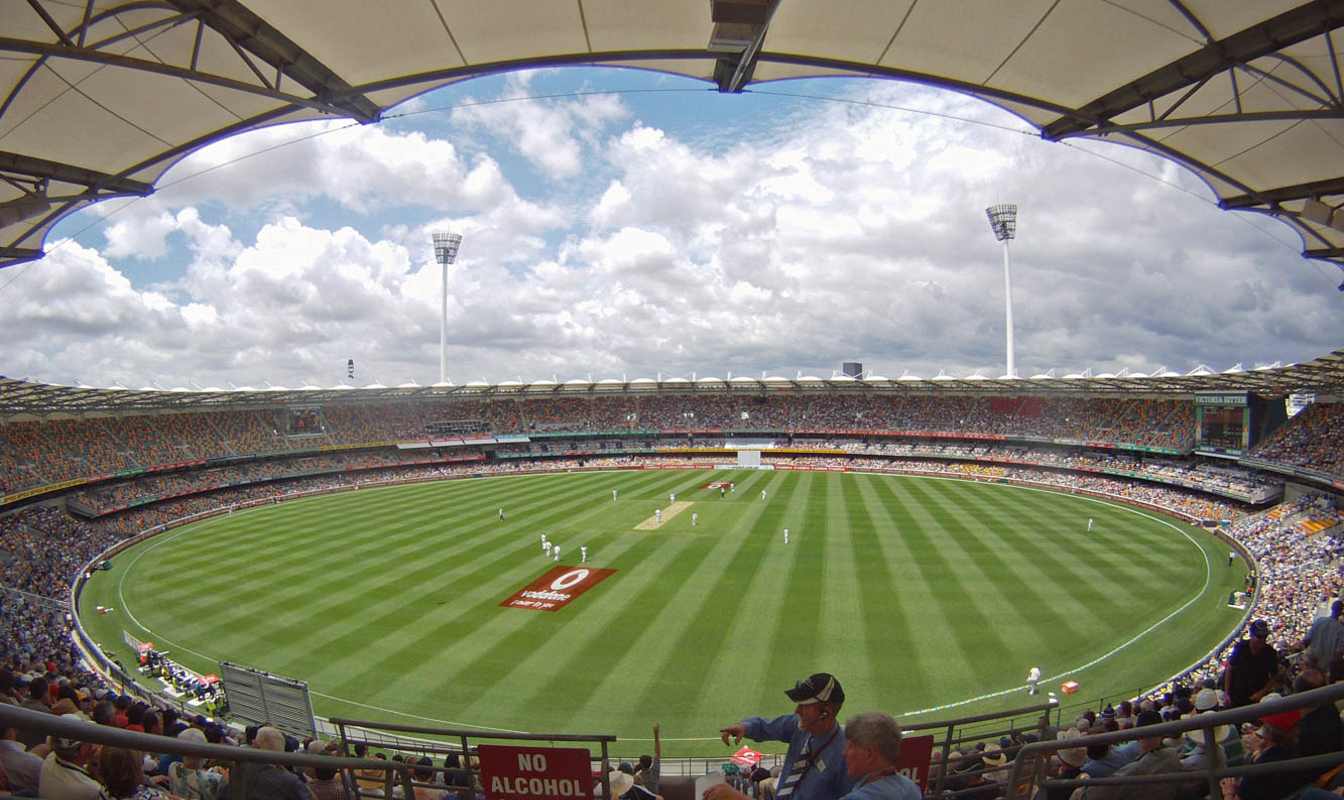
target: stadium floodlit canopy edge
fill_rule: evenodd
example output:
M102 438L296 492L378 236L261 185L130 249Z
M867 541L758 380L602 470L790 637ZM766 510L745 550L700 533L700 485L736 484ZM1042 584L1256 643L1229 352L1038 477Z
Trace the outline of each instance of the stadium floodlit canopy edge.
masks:
M255 388L143 389L76 387L34 383L0 376L0 416L95 413L128 414L307 405L432 400L496 400L565 397L593 398L618 396L701 395L757 396L781 394L860 393L922 395L926 394L1148 396L1190 396L1198 392L1253 392L1276 397L1298 392L1344 395L1344 350L1338 350L1307 363L1243 370L1237 367L1219 373L1202 367L1183 375L1175 373L1036 376L1029 378L1002 378L937 376L932 378L867 376L857 379L845 376L766 377L619 379L484 383L350 387Z
M775 79L823 76L868 76L916 81L977 96L1021 116L1051 141L1083 136L1126 143L1184 164L1207 182L1223 207L1270 215L1290 224L1303 238L1304 256L1344 265L1344 0L837 0L428 0L390 4L351 0L79 0L0 0L0 267L39 259L51 225L81 207L106 198L149 195L167 168L201 146L244 131L290 121L333 117L375 123L386 110L414 95L475 76L539 66L602 65L647 68L701 79L730 94Z

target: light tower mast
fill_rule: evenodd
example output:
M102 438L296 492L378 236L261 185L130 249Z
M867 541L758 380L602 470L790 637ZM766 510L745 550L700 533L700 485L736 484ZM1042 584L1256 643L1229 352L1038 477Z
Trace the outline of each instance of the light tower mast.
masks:
M441 328L440 351L440 383L447 383L447 356L446 352L447 328L447 280L448 266L454 263L458 253L462 239L460 234L433 231L432 236L436 261L441 265Z
M1012 301L1010 271L1010 241L1015 238L1017 208L1016 204L998 204L987 208L986 213L995 237L1003 246L1003 258L1006 314L1006 345L1007 377L1016 377L1014 355Z

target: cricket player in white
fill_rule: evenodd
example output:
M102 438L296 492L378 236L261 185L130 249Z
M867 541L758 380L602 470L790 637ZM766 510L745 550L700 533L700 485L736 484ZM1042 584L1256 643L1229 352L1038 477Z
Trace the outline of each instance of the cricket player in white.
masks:
M545 542L543 545L543 550L545 554L549 556L551 554L552 546L551 542Z
M676 497L675 493L670 493L669 496L669 504L672 504L676 502Z
M761 495L761 501L765 501L767 497L767 493L766 490L762 490Z
M1034 695L1038 693L1038 685L1041 675L1039 667L1032 666L1027 676L1028 690L1030 695Z
M618 489L614 488L612 490L612 499L614 503L617 499L618 495Z
M1087 527L1087 532L1092 532L1093 528L1093 519L1089 517Z
M540 537L541 544L543 550L547 550L547 535L543 533Z
M789 529L784 527L783 532L783 540L784 544L789 544Z
M586 545L580 545L581 557L581 563L586 563L587 557L587 551L588 549Z
M557 544L553 547L554 559L556 561L558 561L560 557L560 548Z
M661 525L662 518L662 514L661 509L655 509L655 518L656 524Z
M698 512L692 512L691 519L691 523L692 527L696 527L698 523Z
M498 517L500 521L505 521L505 513L501 506L498 511Z

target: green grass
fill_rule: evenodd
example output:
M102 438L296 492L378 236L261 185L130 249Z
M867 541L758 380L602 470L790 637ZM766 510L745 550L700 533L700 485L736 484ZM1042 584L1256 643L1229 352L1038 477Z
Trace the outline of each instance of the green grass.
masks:
M900 714L941 707L921 718L945 718L1026 704L1025 672L1039 664L1053 689L1067 672L1127 646L1068 677L1083 684L1081 697L1126 692L1157 682L1197 659L1237 623L1240 614L1222 604L1243 573L1226 565L1226 547L1201 530L1152 515L1075 496L996 485L912 477L792 472L647 471L480 479L363 490L263 507L177 529L122 554L86 588L81 606L110 605L116 613L83 617L93 637L126 660L122 629L172 651L172 658L205 673L226 659L310 682L317 714L424 724L487 726L513 730L615 733L640 750L654 720L661 721L671 754L720 754L716 729L749 714L774 715L792 710L781 690L813 671L834 671L847 689L847 712L877 708ZM579 544L588 544L591 564L619 571L555 614L504 608L498 603L553 566L539 550L541 531L564 546L563 563L577 564ZM689 509L656 531L635 531L671 493L695 503L700 526L691 528ZM724 499L702 485L717 478L737 480L738 490Z

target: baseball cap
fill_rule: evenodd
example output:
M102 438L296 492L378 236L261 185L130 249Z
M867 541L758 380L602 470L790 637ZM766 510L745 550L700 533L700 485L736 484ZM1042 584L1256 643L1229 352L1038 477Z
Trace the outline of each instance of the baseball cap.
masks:
M1252 637L1259 638L1265 638L1269 635L1270 629L1268 624L1264 619L1259 619L1252 622L1249 627L1249 632Z
M797 704L804 705L819 703L832 703L836 705L842 705L845 697L842 687L836 678L828 673L816 673L804 680L798 681L792 689L786 690L786 695Z

